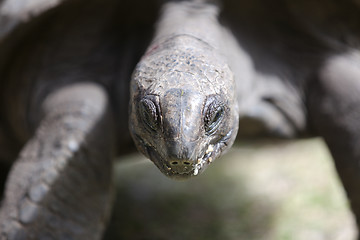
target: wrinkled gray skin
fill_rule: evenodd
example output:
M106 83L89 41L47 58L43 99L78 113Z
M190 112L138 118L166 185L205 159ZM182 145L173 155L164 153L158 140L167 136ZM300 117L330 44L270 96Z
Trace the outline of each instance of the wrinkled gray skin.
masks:
M322 136L328 145L358 221L360 217L360 173L359 164L360 126L360 58L359 47L360 3L356 0L342 1L340 5L336 0L307 1L223 0L220 5L198 1L161 2L153 1L84 1L80 0L56 1L29 1L25 4L18 0L0 0L0 156L3 179L8 167L12 166L7 178L0 211L0 239L100 239L109 216L112 196L111 175L112 159L135 149L134 145L153 162L166 176L181 179L197 175L231 146L237 135L252 135L269 134L284 137L311 135Z
M131 86L130 130L139 150L154 162L165 175L176 178L185 178L200 173L233 143L238 129L238 105L235 93L235 80L225 55L221 50L226 42L218 43L224 31L216 21L216 17L218 9L214 6L207 6L200 9L193 10L191 4L186 3L182 4L171 3L166 6L162 19L158 24L158 30L155 38L134 71ZM194 22L200 30L195 29Z

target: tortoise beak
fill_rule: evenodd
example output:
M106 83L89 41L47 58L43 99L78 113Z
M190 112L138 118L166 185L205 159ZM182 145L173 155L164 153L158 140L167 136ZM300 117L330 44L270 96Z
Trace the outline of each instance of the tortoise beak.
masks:
M167 141L166 143L167 155L167 161L169 166L172 170L172 171L176 172L180 174L184 174L191 173L196 165L196 161L198 154L199 156L198 151L199 147L197 142L191 142L179 140L177 141Z

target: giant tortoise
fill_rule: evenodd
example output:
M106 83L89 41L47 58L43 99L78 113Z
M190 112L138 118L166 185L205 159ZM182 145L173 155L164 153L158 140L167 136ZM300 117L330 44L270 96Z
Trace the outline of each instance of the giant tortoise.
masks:
M0 239L100 239L111 210L112 189L111 180L112 159L137 149L149 158L167 177L182 179L198 175L233 144L237 134L271 134L282 137L322 136L328 145L358 222L360 218L360 168L359 164L360 156L360 60L359 44L360 22L360 3L356 0L295 0L213 1L197 0L190 1L43 0L0 0L0 112L0 155L3 181L8 170L0 211Z

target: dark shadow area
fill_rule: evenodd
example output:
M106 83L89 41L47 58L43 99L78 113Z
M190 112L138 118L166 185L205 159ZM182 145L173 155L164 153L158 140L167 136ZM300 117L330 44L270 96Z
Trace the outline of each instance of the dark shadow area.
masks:
M5 187L5 182L8 175L10 169L10 165L2 162L0 160L0 204L3 196L3 194Z

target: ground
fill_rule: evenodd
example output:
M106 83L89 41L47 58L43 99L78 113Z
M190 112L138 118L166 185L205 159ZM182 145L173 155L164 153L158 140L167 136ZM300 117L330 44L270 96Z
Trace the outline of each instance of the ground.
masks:
M162 175L151 162L138 154L131 155L115 164L115 174L117 195L111 223L104 240L203 240L350 240L354 239L356 233L353 216L349 210L345 194L336 175L331 158L323 142L317 138L308 140L244 142L237 143L230 152L212 164L201 176L185 181L177 181L171 180Z

